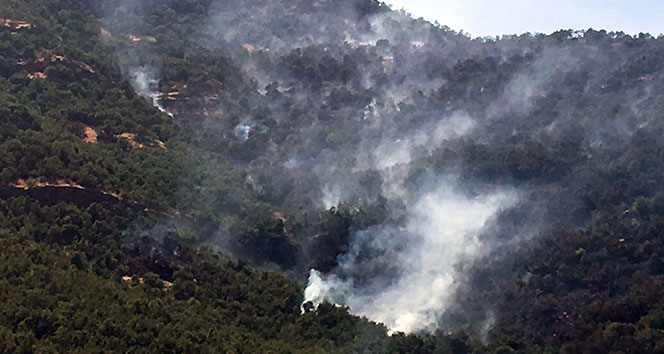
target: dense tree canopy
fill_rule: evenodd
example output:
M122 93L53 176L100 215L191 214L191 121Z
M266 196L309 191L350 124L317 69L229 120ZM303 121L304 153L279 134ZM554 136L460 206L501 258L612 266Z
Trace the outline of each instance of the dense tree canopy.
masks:
M5 0L0 11L0 45L0 301L0 353L112 352L345 353L658 353L664 351L664 242L664 140L663 39L594 30L476 40L388 9L384 4L368 0L328 1L179 1ZM496 251L477 261L434 334L389 334L385 326L350 314L351 309L326 303L301 314L302 282L310 268L332 271L358 231L380 224L402 225L410 201L387 196L384 187L394 175L403 175L403 192L416 191L424 175L453 169L467 185L509 185L519 189L527 201L498 216L501 222L492 233ZM489 330L478 331L489 308L494 320ZM438 126L443 117L454 117L457 126ZM460 132L467 118L472 117L472 134ZM515 242L526 231L530 242Z

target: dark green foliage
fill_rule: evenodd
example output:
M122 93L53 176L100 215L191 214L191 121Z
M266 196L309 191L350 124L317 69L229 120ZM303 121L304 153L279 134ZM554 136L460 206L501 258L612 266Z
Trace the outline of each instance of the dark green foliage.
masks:
M663 245L661 235L664 225L663 201L659 198L652 200L639 199L629 208L617 206L614 210L596 214L587 229L562 231L540 241L522 252L521 257L529 262L513 261L515 266L527 268L531 274L527 281L499 290L511 299L501 308L494 333L518 338L520 343L557 347L569 352L594 352L657 353L661 348L658 317L664 305L660 299L664 288L659 275L660 257Z
M244 251L264 250L269 253L255 259L259 262L268 259L286 265L296 260L297 248L290 243L284 221L260 204L253 192L245 192L246 175L224 159L211 158L208 152L187 149L174 122L135 94L126 81L122 81L114 56L99 40L99 27L84 1L22 3L13 1L0 7L0 16L30 21L34 27L14 33L0 27L3 50L0 62L0 149L2 196L0 203L0 300L4 305L0 317L0 353L64 352L168 352L177 353L260 352L281 353L356 352L373 353L387 347L386 328L348 314L347 310L329 305L300 316L301 286L275 273L255 270L242 261L232 261L207 249L199 250L196 242L216 234L220 222L230 221L245 233ZM233 69L223 69L224 61L203 54L172 63L168 81L218 77L231 86ZM346 242L351 214L332 211L290 228L327 229L331 237L341 237L338 248ZM220 72L188 73L186 67L219 66ZM97 143L84 142L87 126L97 131ZM132 132L141 149L117 135ZM163 218L174 220L178 226L162 226ZM43 73L45 77L27 78L33 72ZM363 224L370 217L357 215ZM166 149L160 148L156 141L164 141ZM184 46L172 43L171 51ZM182 218L174 217L176 206Z
M27 353L37 351L74 352L103 351L134 352L274 352L297 353L328 352L391 352L386 349L390 340L384 327L350 315L346 309L327 304L314 311L300 316L301 287L277 273L255 270L242 261L232 261L207 250L195 251L179 235L163 236L160 245L145 238L132 245L121 232L132 217L93 206L85 210L65 203L46 208L21 196L0 202L0 299L5 305L0 317L1 353ZM167 253L154 252L155 246ZM49 219L49 224L36 221Z
M662 40L646 36L636 38L590 30L575 39L569 31L481 42L416 21L388 22L399 33L423 31L434 48L420 58L406 57L413 45L407 38L383 39L371 46L349 45L341 34L317 27L338 49L312 42L271 55L262 50L274 37L284 41L305 36L319 17L335 11L359 26L368 26L370 17L388 10L374 1L354 0L341 7L334 1L246 2L249 9L269 8L289 26L263 26L260 31L241 31L250 47L224 40L223 31L201 27L210 12L219 11L219 22L240 4L200 0L123 2L70 0L6 1L0 6L0 17L30 21L30 29L0 28L0 303L0 353L66 352L279 353L659 353L664 351L664 243L664 161L662 76ZM349 314L349 309L325 303L300 315L301 286L283 276L219 255L220 248L263 268L283 270L298 280L312 267L326 272L347 249L352 233L380 223L399 222L401 206L381 196L382 175L374 169L342 175L359 186L350 199L356 202L325 210L320 204L319 181L305 165L337 152L338 165L355 166L357 147L362 147L365 108L410 77L382 69L387 51L395 62L417 59L427 79L436 79L436 87L399 93L408 98L393 107L375 105L372 109L393 111L392 129L409 133L430 115L461 110L483 117L507 86L550 50L577 58L571 70L552 71L545 90L533 97L526 115L513 106L484 121L482 138L447 139L410 165L406 188L414 189L426 171L458 168L468 181L510 184L532 192L533 199L548 201L547 218L557 226L538 239L476 270L467 289L460 290L461 317L472 328L476 306L488 300L495 309L495 323L484 344L463 334L388 334L384 326ZM153 68L161 76L154 91L174 94L175 99L161 102L177 115L170 118L133 90L130 69ZM598 71L599 59L582 53L589 48L615 60ZM251 121L252 128L244 140L232 134L237 125ZM243 61L258 63L256 77L243 73ZM300 170L285 165L292 155L306 161ZM500 274L502 269L522 270L525 275L516 279ZM97 143L83 141L91 128L97 133ZM256 82L267 71L273 83ZM360 76L368 77L374 86L365 88ZM517 211L502 217L518 219L524 216ZM155 37L136 42L129 35Z

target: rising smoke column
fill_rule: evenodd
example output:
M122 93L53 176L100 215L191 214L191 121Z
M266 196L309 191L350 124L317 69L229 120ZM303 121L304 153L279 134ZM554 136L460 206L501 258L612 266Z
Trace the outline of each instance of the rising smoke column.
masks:
M156 108L172 117L174 115L164 108L159 101L159 91L154 88L158 85L158 81L151 72L153 70L143 67L135 69L131 71L131 82L132 86L137 93L143 97L149 99Z
M350 307L352 312L383 323L394 332L413 332L435 329L437 320L449 304L456 287L462 279L464 267L489 250L481 240L482 233L490 227L495 215L516 203L516 193L509 188L478 195L470 196L460 192L459 184L449 177L425 187L426 191L409 205L407 220L403 226L383 225L355 233L348 252L340 257L337 269L326 277L312 269L305 293L304 303L312 302L315 306L325 300Z

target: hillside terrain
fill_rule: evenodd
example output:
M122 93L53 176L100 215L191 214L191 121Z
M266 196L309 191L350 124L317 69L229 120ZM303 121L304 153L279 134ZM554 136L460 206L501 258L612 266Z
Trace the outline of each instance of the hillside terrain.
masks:
M664 347L664 38L592 30L475 39L393 10L373 0L245 1L6 0L0 7L0 295L0 353L120 352L335 353L661 353Z

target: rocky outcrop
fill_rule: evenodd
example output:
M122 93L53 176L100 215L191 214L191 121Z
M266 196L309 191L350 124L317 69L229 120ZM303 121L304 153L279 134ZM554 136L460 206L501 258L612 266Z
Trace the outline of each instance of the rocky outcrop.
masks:
M20 179L14 183L0 188L0 198L6 198L22 196L26 196L35 199L44 204L53 205L62 202L69 202L81 207L86 207L94 203L109 205L113 205L123 202L119 195L113 193L97 190L85 188L73 182L65 181L24 180Z
M24 21L9 19L0 18L0 26L2 26L8 28L12 30L19 30L28 29L32 28L32 24L28 22Z

